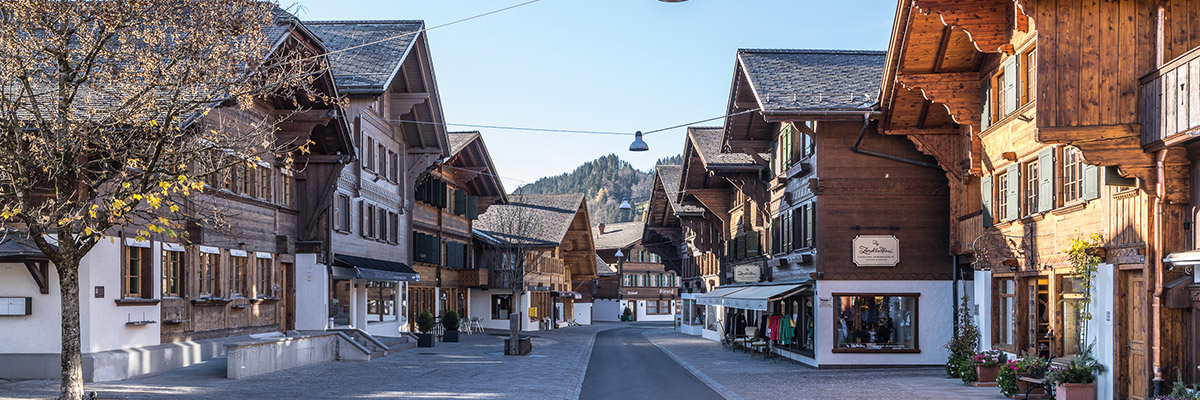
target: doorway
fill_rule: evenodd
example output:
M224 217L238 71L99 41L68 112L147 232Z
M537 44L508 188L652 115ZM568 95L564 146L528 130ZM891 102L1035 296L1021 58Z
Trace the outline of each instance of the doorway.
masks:
M295 319L296 315L295 308L295 277L294 264L289 262L283 262L281 265L284 278L282 290L283 296L284 319L282 322L282 330L286 331L295 330Z
M1147 297L1146 283L1143 271L1139 270L1125 270L1121 272L1117 296L1121 304L1119 318L1120 349L1117 379L1118 394L1121 399L1142 400L1147 399L1149 375L1148 371L1146 319L1147 315L1146 301Z
M1028 351L1044 358L1052 357L1051 345L1053 338L1050 332L1050 312L1049 279L1045 277L1037 277L1026 280L1026 294L1028 301L1027 323L1028 335Z

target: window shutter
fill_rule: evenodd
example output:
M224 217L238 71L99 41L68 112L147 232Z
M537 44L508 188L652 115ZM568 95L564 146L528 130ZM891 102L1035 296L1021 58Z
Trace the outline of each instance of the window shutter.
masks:
M990 84L985 80L982 86L981 118L980 121L981 125L980 130L985 130L991 125L991 108L992 104L991 97L991 91Z
M746 256L749 257L757 257L760 253L760 247L761 243L760 238L760 233L757 231L750 231L746 233L746 245L747 243Z
M1014 163L1007 168L1006 178L1007 180L1007 189L1005 195L1007 199L1006 210L1006 215L1008 220L1017 219L1020 211L1019 201L1020 199L1019 193L1020 183L1020 170L1019 165Z
M747 254L747 244L746 236L743 232L743 234L739 234L736 238L735 245L736 259L742 259L746 258Z
M781 245L782 241L781 236L783 234L782 227L780 223L781 219L777 217L772 220L771 233L771 252L775 254L781 253Z
M981 178L981 183L980 188L982 203L982 219L984 227L988 227L993 225L993 180L992 176L988 175Z
M414 233L412 240L412 260L415 262L421 262L425 260L422 254L422 233Z
M1083 164L1082 169L1083 188L1082 192L1084 200L1091 200L1099 197L1100 177L1101 168L1094 165Z
M366 220L365 215L365 202L361 200L358 204L358 211L360 232L360 236L365 237L367 236L367 227L365 223Z
M787 229L789 230L788 234L792 235L792 239L787 247L788 251L806 246L806 241L804 229L805 225L805 209L809 206L805 205L788 211L792 214L788 218Z
M1019 57L1010 57L1003 65L1004 71L1005 109L1003 111L1004 115L1008 115L1015 111L1019 102L1019 88L1017 84L1019 74L1017 61Z
M815 208L817 203L813 202L808 205L805 209L806 213L805 218L805 230L806 246L810 248L815 248L817 242L816 238L817 234L815 229L816 227L815 223L816 215Z
M1047 148L1040 152L1038 156L1038 175L1039 179L1038 186L1038 212L1045 212L1054 208L1054 182L1053 177L1055 169L1054 166L1054 148Z
M442 264L442 248L441 243L439 238L435 236L429 236L429 250L431 259L430 263L435 264Z
M466 218L473 220L478 218L478 196L467 196L466 201Z
M455 190L454 193L454 211L453 211L455 215L465 215L467 206L466 201L467 196L465 190Z

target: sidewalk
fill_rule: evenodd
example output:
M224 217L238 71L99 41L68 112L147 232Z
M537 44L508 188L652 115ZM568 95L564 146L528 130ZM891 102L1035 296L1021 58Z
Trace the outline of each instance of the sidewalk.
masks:
M1007 399L994 387L977 388L964 385L960 380L946 378L942 368L846 369L818 370L799 363L777 358L765 360L722 348L718 343L695 336L681 334L669 329L656 329L645 332L646 337L682 364L694 374L728 398L758 399L834 399L845 400L888 399L985 400Z
M591 344L596 332L629 324L600 323L591 326L571 327L545 332L532 332L533 354L523 357L503 356L504 332L491 330L471 335L462 334L460 343L439 343L433 348L416 348L367 362L330 362L237 380L224 378L224 358L150 377L95 384L85 384L85 391L96 391L105 399L215 399L222 398L265 399L343 399L432 398L469 399L551 399L574 398L584 372ZM0 382L0 399L52 398L57 394L57 381L40 380L34 381Z

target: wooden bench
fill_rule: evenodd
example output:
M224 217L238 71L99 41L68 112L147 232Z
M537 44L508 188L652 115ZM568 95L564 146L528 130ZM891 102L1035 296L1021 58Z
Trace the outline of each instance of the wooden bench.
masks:
M1067 365L1073 361L1073 357L1059 357L1051 359L1047 367L1047 371L1044 373L1042 378L1034 378L1026 376L1018 377L1018 380L1027 383L1027 388L1024 394L1024 399L1029 399L1032 391L1036 388L1041 387L1050 399L1054 397L1054 388L1049 386L1045 376L1053 371L1059 371L1065 369Z

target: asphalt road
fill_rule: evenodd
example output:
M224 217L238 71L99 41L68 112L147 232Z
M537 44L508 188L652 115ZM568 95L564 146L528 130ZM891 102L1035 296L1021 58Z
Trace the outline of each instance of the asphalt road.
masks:
M595 399L647 399L686 398L690 400L719 399L724 398L692 375L656 346L642 336L639 328L620 328L602 331L597 334L580 395L580 400Z

